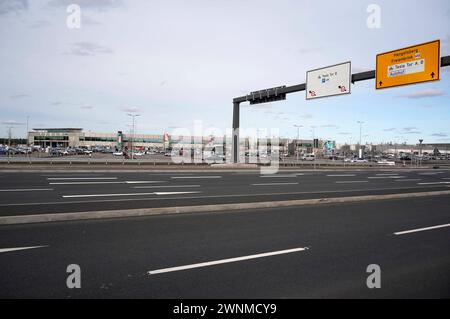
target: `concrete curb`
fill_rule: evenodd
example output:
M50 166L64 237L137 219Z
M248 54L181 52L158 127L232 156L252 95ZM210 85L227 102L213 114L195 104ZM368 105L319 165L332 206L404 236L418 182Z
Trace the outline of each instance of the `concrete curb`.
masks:
M54 222L81 220L89 220L134 217L177 214L211 212L234 211L241 210L299 206L356 202L380 200L400 199L433 196L450 195L450 190L446 191L439 191L378 195L371 195L344 197L298 200L246 203L221 204L173 207L135 209L123 210L101 211L44 214L0 217L0 225L7 225Z

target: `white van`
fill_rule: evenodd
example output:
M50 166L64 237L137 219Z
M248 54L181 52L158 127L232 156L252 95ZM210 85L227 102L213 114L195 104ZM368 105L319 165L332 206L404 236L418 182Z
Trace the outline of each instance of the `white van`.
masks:
M305 154L307 155L303 155L301 158L301 160L306 161L314 161L315 159L315 155L313 154Z

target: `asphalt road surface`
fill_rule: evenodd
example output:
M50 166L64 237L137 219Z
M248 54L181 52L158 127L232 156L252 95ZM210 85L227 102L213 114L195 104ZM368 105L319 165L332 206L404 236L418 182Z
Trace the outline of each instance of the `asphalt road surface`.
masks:
M449 196L436 198L388 201L265 210L230 213L171 215L128 219L7 226L1 227L1 248L43 246L35 249L0 252L0 297L61 298L110 298L114 297L135 298L350 298L418 297L433 298L450 297L450 230L444 227L397 235L393 233L450 223ZM81 289L68 289L66 285L68 264L78 264L81 270ZM381 289L368 289L366 283L369 274L365 271L370 264L378 264L381 270ZM191 268L200 263L224 261L220 264ZM272 255L247 260L242 258L267 253ZM174 268L188 265L187 270ZM292 249L299 249L289 253L282 252Z
M228 212L200 213L117 219L0 226L0 298L113 298L345 298L450 298L450 195L417 198ZM382 171L314 172L282 172L276 176L264 177L255 173L70 173L1 173L1 216L90 210L260 201L426 191L450 189L450 172L445 170L411 171ZM69 289L66 284L69 264L78 264L81 270L81 289ZM379 265L381 288L368 289L366 282L368 276L367 267L373 264Z
M64 173L0 173L1 182L0 191L0 216L107 210L158 207L168 207L213 204L270 201L333 197L342 197L375 194L395 194L399 193L442 190L450 190L450 170L379 170L355 170L351 171L283 171L273 175L262 175L257 172L193 172L151 173L147 172L129 173L77 173L68 171Z

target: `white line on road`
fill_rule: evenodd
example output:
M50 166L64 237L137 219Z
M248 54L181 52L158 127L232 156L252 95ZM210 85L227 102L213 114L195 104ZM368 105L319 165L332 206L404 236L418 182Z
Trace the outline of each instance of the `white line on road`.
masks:
M423 231L429 230L442 228L446 227L450 227L450 224L442 224L444 225L440 225L428 227L416 229L404 231L399 232L395 232L394 235L401 235L413 233Z
M273 174L275 175L260 175L261 178L296 178L297 176L297 174L281 175L277 175Z
M450 182L425 182L423 183L416 183L419 185L427 185L442 184L450 184Z
M187 188L196 187L200 187L200 185L167 185L163 186L136 186L132 188L139 189L158 188Z
M6 248L0 249L0 253L10 252L24 250L34 249L47 247L49 246L33 246L29 247L24 247Z
M332 175L325 175L328 177L352 177L357 175L354 174L336 174Z
M182 194L201 193L199 192L152 192L150 193L126 193L106 194L96 194L76 195L64 195L61 197L66 198L81 198L100 197L109 197L130 196L137 196L158 195L167 195L178 194Z
M164 195L173 195L186 194L190 194L203 193L200 191L191 191L187 192L155 192L154 194L159 196Z
M336 181L335 183L341 184L346 183L368 183L368 181Z
M368 179L398 179L405 178L405 176L377 176L373 177L368 177Z
M393 174L395 173L391 174L374 174L377 176L392 176L399 175L397 173Z
M114 182L57 182L49 183L49 185L93 185L112 184L133 184L152 183L163 183L166 181L118 181Z
M418 173L418 175L432 175L441 174L444 172L428 172L424 173Z
M125 183L130 184L141 184L156 183L163 183L166 181L125 181Z
M60 177L56 178L47 178L47 180L115 180L118 178L116 177Z
M47 188L43 189L0 189L0 192L24 192L41 191L51 191L55 190L50 188Z
M422 179L398 179L400 180L396 180L396 182L410 182L415 181L419 181Z
M258 184L251 184L251 186L276 186L281 185L279 186L284 185L297 185L300 183L260 183Z
M223 177L221 176L173 176L170 178L175 179L218 179Z
M239 257L206 262L199 263L181 266L161 269L146 272L150 275L160 274L165 273L186 270L196 268L212 266L216 265L241 261L259 258L267 257L276 255L287 254L306 250L309 248L306 247L302 248L297 248L284 250L265 253L258 254Z

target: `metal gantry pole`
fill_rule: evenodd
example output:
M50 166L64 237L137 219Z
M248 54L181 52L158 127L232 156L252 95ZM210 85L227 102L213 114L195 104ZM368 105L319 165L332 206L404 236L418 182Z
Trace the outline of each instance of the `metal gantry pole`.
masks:
M239 160L239 138L240 112L240 102L234 102L233 105L233 121L232 142L232 162L236 164Z

